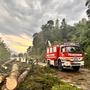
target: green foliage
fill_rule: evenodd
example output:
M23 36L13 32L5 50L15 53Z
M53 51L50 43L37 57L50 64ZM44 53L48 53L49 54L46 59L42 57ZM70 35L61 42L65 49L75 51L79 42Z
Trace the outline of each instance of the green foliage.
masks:
M67 90L69 89L66 89L67 87L71 89L70 90L75 90L74 88L76 87L73 87L65 83L63 83L55 76L56 72L56 71L50 68L45 67L35 66L33 71L29 73L28 77L25 79L25 81L21 84L19 88L16 89L19 90ZM60 89L56 89L58 85L59 86L60 85L61 86ZM76 88L76 90L79 90L77 88Z
M4 42L0 39L0 61L8 60L10 57L10 51Z
M90 44L86 49L86 55L85 60L86 58L85 62L85 66L90 68Z
M77 88L66 83L63 84L59 85L57 85L53 86L52 89L53 90L80 90L78 89Z
M47 67L43 67L35 66L32 72L30 72L24 83L23 82L17 90L51 90L52 86L56 83L57 84L61 82L55 77L53 75L55 71L51 70L53 69L48 69Z
M87 0L86 3L86 5L88 8L86 12L89 18L90 16L90 0Z
M66 24L66 23L65 19L62 20L62 24L60 28L59 24L59 20L57 19L55 24L54 26L54 21L53 20L49 20L44 26L43 24L41 28L42 30L42 31L38 33L35 33L33 36L33 46L34 44L33 49L33 53L39 55L37 54L41 55L39 54L44 53L42 52L46 49L47 45L47 41L49 40L53 43L55 42L53 41L62 42L63 42L65 38L66 39L68 40L68 37L70 37L69 32L71 29L71 33L73 31L72 28L73 30L72 26L70 30L69 31L70 26Z

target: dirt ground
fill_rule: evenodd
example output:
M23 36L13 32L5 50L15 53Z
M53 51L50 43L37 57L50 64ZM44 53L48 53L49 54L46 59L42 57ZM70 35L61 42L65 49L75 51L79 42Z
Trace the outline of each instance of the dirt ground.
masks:
M84 90L90 90L90 70L86 69L82 69L78 72L74 72L70 70L66 70L62 72L58 71L57 74L57 75L60 79L61 80L65 82L70 83L70 84L75 86Z
M69 83L74 86L75 86L84 90L90 90L90 70L82 68L81 68L79 72L74 72L71 70L66 70L62 71L62 72L57 70L56 76L60 78L60 80L64 81L65 82ZM39 63L39 65L45 66L47 65L43 63Z

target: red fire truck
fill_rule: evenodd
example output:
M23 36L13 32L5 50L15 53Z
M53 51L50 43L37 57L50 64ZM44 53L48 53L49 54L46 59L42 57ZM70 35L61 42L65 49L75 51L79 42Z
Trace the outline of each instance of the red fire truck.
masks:
M79 45L72 43L67 43L60 45L56 45L47 47L46 56L45 54L47 62L47 63L49 66L54 65L52 66L56 66L60 69L58 70L63 70L65 68L70 68L74 70L74 71L78 71L82 65L83 67L84 65L84 59L83 61L84 54L81 49Z

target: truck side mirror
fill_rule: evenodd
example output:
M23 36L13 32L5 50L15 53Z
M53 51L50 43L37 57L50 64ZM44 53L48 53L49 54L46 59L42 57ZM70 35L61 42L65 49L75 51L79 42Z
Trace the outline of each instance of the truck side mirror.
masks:
M64 47L62 50L63 55L64 54L66 53L66 49Z

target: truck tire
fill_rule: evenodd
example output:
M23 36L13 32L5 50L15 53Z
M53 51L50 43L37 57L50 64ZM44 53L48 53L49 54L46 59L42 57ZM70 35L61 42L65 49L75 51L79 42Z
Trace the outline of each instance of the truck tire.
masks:
M78 70L79 72L80 66L73 66L72 69L73 67L73 71L77 72Z
M58 69L59 71L63 71L63 68L61 60L58 60Z
M49 59L47 62L47 66L50 67L51 67Z

